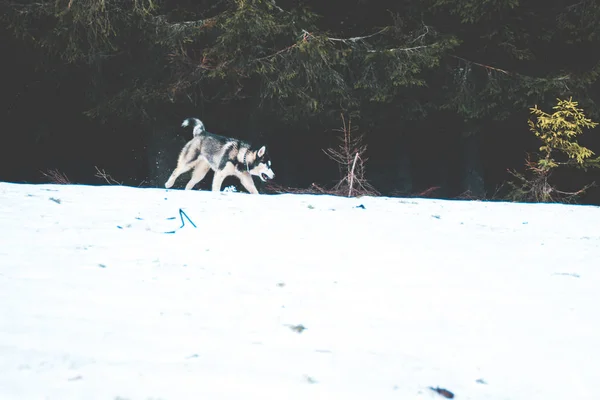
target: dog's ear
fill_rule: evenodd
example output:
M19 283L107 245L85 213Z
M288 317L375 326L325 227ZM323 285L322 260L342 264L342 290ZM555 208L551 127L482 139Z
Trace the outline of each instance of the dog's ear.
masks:
M264 156L265 152L266 152L266 148L267 147L263 146L258 150L257 155L259 158Z

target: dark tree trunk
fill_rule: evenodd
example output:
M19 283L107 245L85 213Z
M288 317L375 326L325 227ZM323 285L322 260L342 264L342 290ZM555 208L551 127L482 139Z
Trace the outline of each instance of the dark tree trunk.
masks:
M463 172L462 191L472 197L483 198L485 194L483 164L481 158L481 152L480 148L481 136L479 133L472 133L462 138Z

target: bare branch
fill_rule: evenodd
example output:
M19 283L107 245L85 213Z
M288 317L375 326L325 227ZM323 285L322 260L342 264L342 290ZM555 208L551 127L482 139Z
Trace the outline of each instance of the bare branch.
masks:
M353 195L376 195L380 193L370 184L369 184L365 177L365 162L368 160L361 156L366 152L367 146L362 144L363 135L353 136L353 128L350 120L347 124L343 115L342 116L343 127L339 130L344 134L339 138L341 142L337 149L329 148L322 151L339 165L341 177L339 182L334 186L333 191L350 197Z
M58 184L71 184L70 180L69 179L66 174L63 173L56 169L52 169L54 170L49 170L45 172L41 171L42 175L49 179L51 183Z
M425 32L417 37L411 41L409 42L412 43L413 43L420 40L424 39L427 34L429 34L429 26L428 26L424 24Z
M347 38L337 38L327 37L327 39L331 41L348 42L358 42L356 41L367 39L372 37L383 33L390 29L388 28L390 27L385 27L379 31L369 35Z
M406 52L408 53L419 50L432 47L436 44L434 43L435 44L417 46L408 48L398 48L379 50L369 50L367 51L371 53L392 52Z
M512 73L511 72L497 68L487 65L468 60L458 56L454 55L449 55L454 58L459 59L467 63L473 64L487 69L497 71L508 75Z
M97 172L95 176L104 180L109 184L123 185L123 183L118 181L117 181L113 178L107 173L106 174L105 170L101 170L96 166L95 168Z

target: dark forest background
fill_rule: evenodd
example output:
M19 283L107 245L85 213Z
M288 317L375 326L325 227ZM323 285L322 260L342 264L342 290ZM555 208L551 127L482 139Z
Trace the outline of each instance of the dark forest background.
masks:
M572 97L592 120L600 122L600 3L596 0L277 0L0 0L1 9L0 180L32 183L49 182L48 171L61 171L72 183L105 184L97 170L105 171L115 180L131 186L162 187L175 165L179 150L192 135L180 127L183 118L199 117L210 131L268 145L278 185L293 188L309 188L313 182L327 188L339 179L338 166L322 151L337 144L343 114L364 137L367 148L366 177L382 195L425 195L443 198L508 198L510 170L525 172L526 154L537 152L541 144L528 127L531 106L550 112L558 100ZM600 179L599 170L568 170L552 175L554 184L568 192ZM600 127L582 134L579 142L600 154ZM577 201L588 204L600 204L600 188L592 187ZM199 188L208 188L211 182L203 182ZM186 184L183 176L175 186Z

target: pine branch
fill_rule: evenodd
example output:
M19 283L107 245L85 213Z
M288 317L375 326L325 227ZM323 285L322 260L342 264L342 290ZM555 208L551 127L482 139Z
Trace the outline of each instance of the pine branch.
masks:
M434 43L429 45L424 45L407 48L396 48L380 50L367 50L367 52L372 53L393 52L405 52L409 53L417 50L434 47L438 43Z
M450 57L458 59L463 61L468 64L472 64L487 69L485 70L490 70L499 72L507 75L511 75L540 81L564 81L572 79L572 76L569 74L551 78L535 77L530 76L521 74L516 72L509 71L484 64L469 60L459 56L453 55L449 55Z
M461 60L469 64L477 65L478 66L482 67L488 70L492 70L500 72L509 75L514 73L501 69L493 67L483 64L468 60L464 58L455 55L451 55L449 56Z
M328 40L332 41L345 42L343 43L352 42L358 42L356 41L367 39L383 33L389 30L391 28L389 27L385 27L379 31L369 35L347 38L337 38L327 37Z

